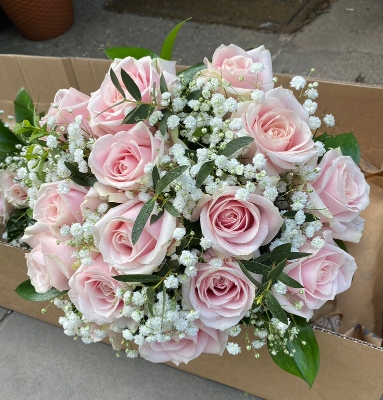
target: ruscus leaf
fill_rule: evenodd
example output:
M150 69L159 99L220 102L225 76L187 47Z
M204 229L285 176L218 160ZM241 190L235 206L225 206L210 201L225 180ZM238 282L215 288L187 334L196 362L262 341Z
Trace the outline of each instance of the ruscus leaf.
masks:
M339 247L343 250L348 253L348 250L345 244L342 240L338 239L334 239L334 240L338 247Z
M164 59L165 60L172 60L172 57L173 47L178 33L183 24L187 21L191 19L189 18L179 23L168 35L164 41L163 45L162 46L160 54L160 58Z
M104 49L104 51L107 57L112 60L117 59L115 58L123 59L127 57L132 57L138 60L144 57L149 56L152 58L156 58L159 56L154 52L146 48L134 47L113 47Z
M21 88L17 94L14 101L15 119L17 123L19 123L25 120L28 120L30 124L34 125L36 117L35 116L35 108L30 95L28 93L24 88Z
M358 142L356 138L352 132L344 133L328 137L324 140L322 142L327 150L333 148L340 148L344 156L350 156L357 165L359 164L360 160L360 147ZM318 139L322 137L324 135L320 135Z

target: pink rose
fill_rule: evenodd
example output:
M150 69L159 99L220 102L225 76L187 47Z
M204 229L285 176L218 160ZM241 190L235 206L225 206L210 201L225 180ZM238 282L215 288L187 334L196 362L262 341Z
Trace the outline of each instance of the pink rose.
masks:
M32 248L36 247L39 245L41 237L51 233L50 232L49 225L40 222L36 222L36 223L30 226L26 227L24 234L20 241L22 241L26 243Z
M6 201L4 197L0 191L0 224L1 224L5 225L7 222L9 218L10 214L12 214L13 210L13 206Z
M212 248L227 257L234 256L247 256L256 251L259 247L268 243L275 237L283 223L283 220L279 213L278 209L274 206L272 202L257 194L250 194L248 201L235 199L236 191L240 188L234 187L226 187L223 193L202 199L197 209L193 214L192 221L200 220L203 236L211 241Z
M21 185L17 180L16 176L13 172L1 170L0 173L0 192L2 192L5 200L6 201L15 207L18 208L26 207L27 194L27 190L23 187Z
M44 233L40 232L34 243L38 245L33 248L31 252L25 255L27 261L28 273L32 284L38 293L44 293L53 287L61 291L69 289L68 281L74 272L72 266L75 260L71 257L72 249L64 244L57 245L57 240L48 230Z
M319 164L320 171L317 178L311 182L311 187L314 189L309 195L313 204L313 208L319 210L326 210L317 212L322 220L327 220L333 233L333 237L339 239L357 243L360 239L364 225L364 221L359 215L369 204L369 194L370 188L365 179L363 174L358 167L349 156L342 156L340 149L334 149L327 152Z
M152 132L143 122L139 122L128 131L120 132L114 135L106 135L99 138L96 142L91 152L89 159L89 164L92 171L100 183L120 189L131 190L137 189L141 185L141 180L145 174L144 168L146 164L155 162L163 150L163 144L153 136Z
M213 329L203 325L197 320L194 325L199 326L198 334L194 336L188 335L184 338L180 339L177 335L173 335L170 341L161 343L157 342L149 343L139 346L139 352L141 357L151 362L157 363L172 362L178 366L182 361L186 364L199 356L203 353L217 354L222 355L228 340L228 333Z
M41 120L43 124L49 122L50 118L54 117L56 125L67 127L68 124L74 122L76 117L82 115L82 129L89 134L92 132L89 126L89 118L90 120L89 112L87 108L90 97L79 91L73 88L68 89L60 89L55 95L53 104L52 104L47 113Z
M220 267L211 265L207 263L196 263L197 273L196 277L188 277L182 287L182 296L187 308L191 308L199 312L201 322L208 327L223 330L227 329L237 324L251 307L255 296L255 287L242 272L237 262L230 259L224 259ZM211 260L212 256L205 253L205 259L207 255Z
M134 223L144 203L136 198L111 209L96 223L94 231L94 237L95 243L103 256L105 261L126 274L151 274L158 268L166 255L167 249L170 243L176 224L176 219L166 212L154 223L150 225L150 217L140 237L136 244L132 245L131 239Z
M70 290L68 294L71 300L78 310L83 314L86 319L101 325L113 322L122 316L121 312L124 305L124 301L116 295L117 290L122 288L124 284L111 277L118 274L111 266L104 262L100 254L94 261L92 265L88 266L82 265L74 274L69 282Z
M101 204L106 203L106 201L104 202L97 192L94 188L95 187L90 187L84 198L84 200L81 204L80 206L82 215L86 217L91 214L94 213Z
M207 70L220 80L223 78L225 91L235 96L240 96L250 94L256 87L266 92L274 87L273 81L272 62L270 52L262 46L247 52L238 46L232 44L228 46L222 45L215 50L211 64L206 58L204 60ZM264 71L256 73L257 71L252 72L252 67L254 63L261 63L264 67ZM245 79L240 80L240 76Z
M76 222L82 222L81 203L82 203L87 192L87 189L70 181L68 184L70 190L66 193L61 193L58 191L58 187L61 182L48 183L41 185L34 208L33 218L37 221L48 225L55 236L61 238L59 230L63 225L70 225Z
M310 158L316 156L312 134L308 125L308 115L289 90L278 88L267 93L263 103L251 102L242 103L239 107L237 113L233 117L241 117L243 121L243 129L255 139L250 148L248 155L254 155L257 151L265 155L269 162L276 168L277 172L296 169L296 165L308 162Z
M121 124L126 115L135 107L134 102L124 102L119 105L114 105L123 100L122 96L112 83L109 72L108 72L99 90L91 94L88 108L92 118L90 124L94 135L99 137L108 134L114 134L122 130ZM142 102L150 103L152 101L150 92L155 84L159 89L160 77L162 71L166 81L169 82L176 78L175 63L167 62L163 62L159 64L159 72L156 68L156 60L153 60L149 57L144 57L138 60L128 57L118 62L114 61L111 67L116 74L126 95L126 100L135 101L131 95L126 89L122 81L120 74L122 68L129 74L140 90L142 98ZM130 125L125 125L124 129L128 129Z
M305 303L310 310L314 310L320 308L326 301L334 299L336 295L345 291L351 286L352 279L357 267L353 257L338 247L332 239L330 231L324 231L323 235L326 241L323 247L318 250L313 248L308 242L300 248L301 252L313 253L308 257L287 263L284 272L304 286L304 294L299 293L299 289L288 288L293 293ZM286 311L294 313L291 309Z

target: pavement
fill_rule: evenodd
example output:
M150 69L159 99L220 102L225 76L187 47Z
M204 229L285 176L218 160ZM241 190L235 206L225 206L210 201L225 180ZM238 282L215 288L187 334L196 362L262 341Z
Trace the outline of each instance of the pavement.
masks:
M43 400L47 399L64 400L77 400L91 398L95 400L122 399L145 400L198 399L221 400L238 399L255 400L259 398L221 384L191 375L164 365L152 364L141 359L117 358L109 346L102 343L87 345L64 335L61 329L0 307L0 400ZM206 56L210 58L215 48L222 44L234 43L246 49L263 44L272 52L274 72L306 75L313 66L316 70L314 77L383 86L383 2L375 0L339 0L333 2L329 9L302 30L290 35L268 34L240 28L187 22L181 30L174 49L174 59L183 64L189 65L199 62ZM141 46L159 52L163 39L176 23L172 20L109 12L102 8L103 0L74 0L75 10L75 21L73 27L65 34L55 39L43 42L31 42L23 38L13 26L0 32L0 53L25 54L31 55L104 58L101 48L109 46Z

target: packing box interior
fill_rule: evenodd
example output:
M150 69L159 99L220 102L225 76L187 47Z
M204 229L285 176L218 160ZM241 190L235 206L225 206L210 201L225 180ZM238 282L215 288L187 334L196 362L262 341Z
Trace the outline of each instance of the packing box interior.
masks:
M265 348L260 350L260 358L254 359L253 352L244 350L246 344L242 343L242 353L238 356L231 356L227 353L223 356L204 355L186 365L182 363L179 368L191 373L229 385L266 399L304 400L317 399L380 399L383 394L383 349L379 338L382 334L383 276L381 265L383 258L383 177L381 173L383 166L383 88L319 81L319 95L318 102L321 111L333 114L339 123L334 133L354 131L361 145L362 153L361 168L367 173L371 191L371 205L362 215L366 220L364 235L359 244L347 246L356 260L358 267L351 289L338 296L337 300L327 304L317 315L319 327L316 332L321 354L321 365L318 377L311 391L305 382L279 369L272 361ZM4 110L5 115L13 115L13 101L19 89L23 87L30 93L39 110L48 108L58 89L73 87L87 94L97 90L109 68L110 62L106 60L71 58L56 58L10 55L0 55L0 109ZM47 304L27 302L16 295L13 290L27 278L24 251L4 244L0 244L0 305L52 324L58 325L59 310L52 305L45 315L40 311ZM289 87L289 76L278 75L279 81L285 88ZM336 325L336 333L326 329L330 325ZM371 338L367 344L367 337Z

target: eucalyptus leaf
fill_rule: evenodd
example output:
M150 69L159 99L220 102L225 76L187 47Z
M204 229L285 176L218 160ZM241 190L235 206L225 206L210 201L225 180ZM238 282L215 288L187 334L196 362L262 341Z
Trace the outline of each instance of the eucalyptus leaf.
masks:
M163 204L164 205L164 209L170 214L175 217L180 217L180 214L175 208L171 202L168 201Z
M278 264L285 259L288 259L289 256L291 251L291 243L285 243L274 248L270 255L270 259L273 263Z
M69 290L61 291L54 288L49 289L46 293L37 293L34 287L29 279L20 284L14 291L22 298L26 300L38 302L39 301L45 301L50 300L65 294Z
M158 169L158 168L155 164L152 171L152 177L154 188L155 188L157 184L160 179L160 175Z
M142 99L140 90L137 85L127 72L125 70L121 69L121 78L126 88L131 95L136 101L140 102Z
M200 188L210 174L213 172L215 163L213 162L215 161L207 161L200 168L196 177L196 187L199 188Z
M150 225L154 224L157 221L161 218L164 213L164 210L162 210L157 214L155 214L151 215L150 221Z
M123 59L127 57L132 57L138 60L144 57L149 56L152 58L156 58L159 56L154 52L146 48L134 47L113 47L104 49L105 54L109 59L113 60L117 58L119 59Z
M110 68L109 72L111 80L113 84L125 100L126 96L122 87L119 81L117 76L114 71L113 68Z
M249 280L257 287L262 290L262 293L265 289L265 287L254 278L249 272L246 268L242 261L244 260L237 260L240 267L242 271Z
M15 119L17 123L19 123L27 119L29 123L33 125L35 124L36 117L35 108L31 97L25 89L21 88L17 94L14 101Z
M147 120L152 113L154 109L154 106L150 104L141 104L134 108L124 119L121 124L134 124L140 121Z
M227 157L229 157L237 151L241 149L250 145L254 140L252 137L248 136L244 136L242 137L236 138L227 143L226 147L218 152L219 155L223 155Z
M248 260L250 261L245 260L241 260L241 263L244 265L247 270L253 273L264 275L267 275L271 270L271 266L265 265L261 263L257 262L253 260Z
M319 348L312 328L308 322L303 318L294 316L291 327L295 326L299 331L297 337L292 341L288 340L286 346L292 356L281 351L274 355L271 351L275 348L270 346L270 342L268 339L268 347L273 361L282 369L306 381L311 388L315 380L319 370L320 364L320 357ZM288 333L284 336L288 339Z
M280 263L275 266L275 268L271 269L267 276L268 280L273 280L273 281L277 280L281 273L282 273L287 261L286 259L283 259Z
M121 275L113 276L114 279L120 281L120 282L131 283L143 283L147 284L152 283L157 283L161 281L161 278L155 275L134 274L130 274L128 275Z
M166 187L183 174L183 172L188 168L185 164L184 166L180 166L173 169L165 174L158 182L155 191L157 195L162 193L166 188Z
M146 291L147 301L147 305L150 315L153 315L153 309L155 293L155 288L153 287L148 287Z
M307 257L312 255L312 253L298 252L291 252L287 259L290 260L295 260L301 258Z
M169 33L164 42L162 46L160 54L160 58L164 59L165 60L172 60L173 47L178 33L183 24L187 21L191 19L189 18L180 23Z
M270 291L265 291L264 294L266 302L267 305L269 309L273 316L283 323L287 325L288 324L288 320L285 312L277 300L272 294Z
M151 198L148 202L145 203L138 214L133 226L132 233L132 243L134 246L137 242L154 208L155 204L155 198Z
M279 275L278 280L289 287L296 288L304 288L304 286L286 274L286 273L283 272Z
M195 77L198 72L204 69L206 69L206 67L204 63L199 63L186 69L182 71L177 74L179 78L180 77L183 76L183 81L185 85L189 84Z
M166 135L168 129L167 122L168 118L172 115L172 112L169 110L167 108L165 112L164 112L162 117L159 123L159 129L162 135L165 136L165 133Z

